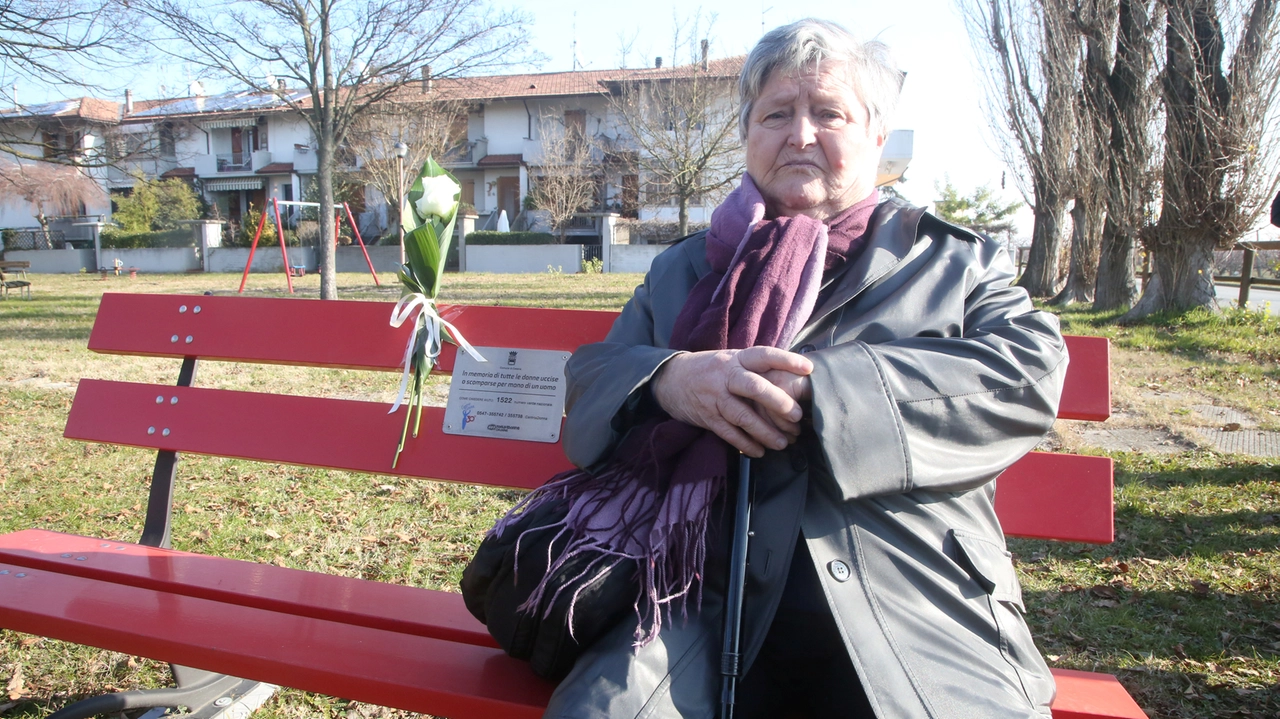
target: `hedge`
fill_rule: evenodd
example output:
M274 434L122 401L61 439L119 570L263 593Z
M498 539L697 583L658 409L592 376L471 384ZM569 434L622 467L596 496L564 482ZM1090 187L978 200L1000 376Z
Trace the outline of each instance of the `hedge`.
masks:
M538 245L559 244L555 236L549 233L537 232L508 232L486 231L475 231L466 235L466 244L471 245Z
M181 228L172 230L136 232L128 232L112 229L104 230L101 234L101 248L106 249L162 248L169 247L195 247L195 238L193 230L189 228Z

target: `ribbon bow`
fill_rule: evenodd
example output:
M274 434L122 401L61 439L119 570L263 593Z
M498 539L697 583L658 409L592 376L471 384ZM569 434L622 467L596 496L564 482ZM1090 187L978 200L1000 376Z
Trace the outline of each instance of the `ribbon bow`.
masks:
M415 351L419 348L420 334L425 332L425 338L422 342L423 360L420 364L420 369L428 370L436 364L445 340L452 341L478 362L488 362L463 336L458 328L440 316L432 299L421 293L405 294L397 303L390 318L390 327L397 328L414 316L415 320L404 354L402 377L395 401L387 414L393 414L404 404L406 391L413 372ZM419 421L421 416L421 392L415 388L416 399L419 406ZM404 442L403 437L396 453L397 461ZM417 424L412 435L417 438Z

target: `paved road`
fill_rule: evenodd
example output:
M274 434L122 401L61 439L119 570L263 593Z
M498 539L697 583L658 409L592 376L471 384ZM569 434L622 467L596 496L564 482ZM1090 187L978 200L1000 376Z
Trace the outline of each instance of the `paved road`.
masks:
M1271 315L1280 315L1280 291L1275 288L1267 287L1251 286L1248 305L1252 309L1261 309L1265 306ZM1239 295L1239 289L1237 285L1220 283L1216 285L1217 291L1217 297L1222 307L1234 307Z

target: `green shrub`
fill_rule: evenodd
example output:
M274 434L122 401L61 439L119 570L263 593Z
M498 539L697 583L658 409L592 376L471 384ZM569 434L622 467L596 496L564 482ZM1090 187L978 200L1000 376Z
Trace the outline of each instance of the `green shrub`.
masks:
M101 231L101 248L108 249L159 248L174 247L195 247L195 233L189 228L185 228L160 231L152 231L130 232L113 228L108 228Z
M471 245L535 245L558 244L555 236L549 233L535 232L508 232L486 231L476 231L466 235L466 244Z
M198 219L205 211L200 197L189 184L182 180L174 178L163 180L148 180L138 175L132 190L129 194L118 193L111 196L116 208L112 219L124 230L131 232L144 232L150 230L169 230L178 228L181 221Z

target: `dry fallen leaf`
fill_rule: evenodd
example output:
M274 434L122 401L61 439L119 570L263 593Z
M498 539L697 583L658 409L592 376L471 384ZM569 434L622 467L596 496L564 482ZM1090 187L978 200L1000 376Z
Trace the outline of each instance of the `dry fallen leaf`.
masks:
M277 532L271 529L264 530L264 534L270 538L276 540L281 539L281 535Z
M22 669L22 665L17 664L14 673L7 684L6 689L9 700L17 700L23 697L25 692L24 679Z
M1241 424L1237 422L1232 422L1226 424L1221 427L1222 431L1226 432L1230 432L1239 431L1241 428Z

